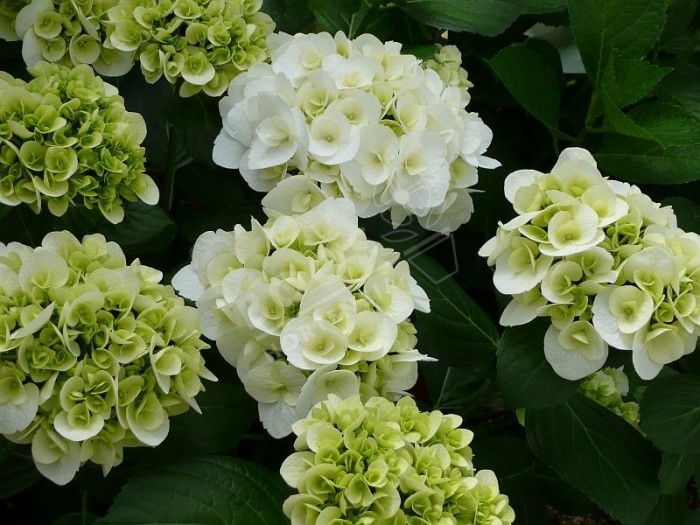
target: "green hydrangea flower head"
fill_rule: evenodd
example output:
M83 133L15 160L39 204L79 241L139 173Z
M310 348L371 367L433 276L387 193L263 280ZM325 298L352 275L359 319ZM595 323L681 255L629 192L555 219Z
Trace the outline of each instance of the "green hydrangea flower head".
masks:
M623 398L627 396L629 392L629 384L628 379L623 370L623 367L618 368L606 367L585 378L580 385L579 389L585 396L622 417L631 424L636 426L639 421L639 404L633 401L623 401Z
M124 446L158 446L169 433L169 418L191 408L200 411L194 397L204 388L201 379L216 379L205 367L201 351L209 346L202 341L196 309L187 306L171 287L160 284L162 273L135 260L129 265L120 247L99 235L87 235L80 241L66 231L49 233L36 249L18 243L0 244L0 283L3 299L0 309L0 433L15 443L29 444L36 467L45 476L59 485L67 484L87 460L102 466L105 475L122 461Z
M118 4L119 0L32 0L18 12L14 25L15 32L23 42L22 53L25 63L32 67L42 60L68 66L72 65L89 64L101 75L116 77L126 74L133 66L135 52L114 48L106 38L107 11Z
M397 525L456 525L465 523L483 525L511 525L515 518L514 511L508 504L508 497L500 494L495 474L490 471L474 471L470 446L474 433L460 427L462 419L455 415L444 415L439 411L421 412L411 398L405 397L395 403L376 396L364 403L358 397L343 399L331 394L327 400L315 406L308 417L295 423L293 429L296 435L295 452L283 462L281 473L286 482L299 492L285 500L284 511L294 525L334 524Z
M437 72L443 82L449 86L456 86L460 88L462 92L462 100L466 105L470 100L468 89L474 86L468 79L468 72L461 66L462 62L461 53L457 47L453 45L447 45L445 46L437 44L436 51L432 57L424 61L422 65L424 69L431 69Z
M159 195L157 185L144 171L144 148L140 146L146 135L145 121L140 114L127 111L117 89L96 76L88 65L69 67L41 62L28 70L34 79L27 83L0 73L0 202L10 207L24 203L38 213L44 203L53 215L62 216L70 206L84 206L90 209L97 208L111 223L119 223L124 217L123 200L134 202L140 200L148 204L157 204Z
M183 80L180 89L180 96L191 96L201 91L211 96L219 96L225 91L232 79L255 63L267 60L268 56L266 37L274 30L275 24L269 16L260 12L262 0L127 0L120 3L109 11L108 39L111 46L122 51L136 53L141 63L141 69L147 81L154 83L163 76L171 83Z
M15 21L20 10L31 2L29 0L0 0L0 39L3 39L7 41L16 41L20 39L15 30Z

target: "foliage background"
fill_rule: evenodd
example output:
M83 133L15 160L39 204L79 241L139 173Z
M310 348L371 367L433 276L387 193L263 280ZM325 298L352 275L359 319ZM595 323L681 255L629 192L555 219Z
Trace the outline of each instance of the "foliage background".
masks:
M475 252L512 213L502 193L504 176L519 168L550 169L562 148L574 145L591 149L605 176L638 184L656 200L674 206L682 228L700 233L700 11L696 0L498 0L264 0L264 8L286 32L345 31L351 38L365 32L404 43L404 50L428 58L437 42L457 44L472 82L470 111L477 111L495 135L488 155L503 162L498 171L482 172L472 220L449 238L434 236L409 223L394 231L382 217L364 223L369 236L403 252L431 299L433 313L416 318L421 351L440 359L440 363L423 364L415 394L421 406L459 414L476 434L474 447L477 467L495 470L521 525L548 524L548 506L568 515L585 515L597 508L625 525L700 524L694 480L700 473L700 353L690 354L648 383L637 379L623 352L614 354L630 377L633 397L641 403L642 434L621 419L577 393L577 383L557 378L544 359L541 342L547 325L539 323L503 331L496 323L505 299L493 290L489 268ZM205 358L220 380L198 398L204 413L175 417L169 438L155 450L127 449L125 462L104 479L98 469L83 468L70 486L57 487L37 474L28 451L4 441L0 443L0 512L4 523L77 524L195 523L200 524L284 524L281 502L288 493L276 470L292 448L292 438L277 443L257 424L255 403L246 395L234 372L212 349ZM162 206L127 205L125 222L114 227L92 212L72 210L61 219L20 208L0 207L0 240L36 245L47 231L67 228L77 235L99 232L120 243L129 257L163 270L167 279L188 260L190 247L202 231L249 223L250 216L261 217L260 194L251 191L240 177L211 163L211 147L221 125L216 101L203 95L181 100L166 81L148 85L137 69L115 81L130 111L142 112L149 128L146 143L148 170L161 187ZM572 33L587 72L565 75L555 44L565 46ZM26 79L18 43L0 42L0 69ZM547 41L523 35L537 23L570 29ZM525 429L518 424L514 409L528 408Z

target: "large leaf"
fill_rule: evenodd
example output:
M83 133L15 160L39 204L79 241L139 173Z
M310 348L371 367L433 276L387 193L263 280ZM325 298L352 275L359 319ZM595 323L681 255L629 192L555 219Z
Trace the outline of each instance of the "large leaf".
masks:
M460 287L439 264L425 254L417 254L408 259L411 266L411 273L430 298L431 310L429 314L417 314L422 345L421 350L449 365L465 367L490 361L494 357L498 342L498 332L488 316Z
M615 48L617 56L621 58L638 59L644 57L650 50L662 31L665 18L666 0L569 0L569 8L572 30L587 72L597 86L600 81L611 51Z
M700 206L691 200L683 197L670 197L661 201L662 205L672 207L677 218L678 225L686 231L692 231L700 234Z
M595 155L600 167L610 175L629 182L663 184L676 184L688 182L700 179L700 144L663 148L654 142L641 139L608 136L604 142L603 146Z
M333 2L329 2L325 0L308 0L308 8L314 15L322 29L331 33L341 30L349 34L354 17L362 15L356 13L361 13L363 5L361 0L338 0Z
M700 61L683 63L676 67L673 72L666 77L659 85L659 93L662 98L671 102L682 106L687 110L693 113L696 117L700 118L700 82L697 81L700 77Z
M524 11L518 0L403 0L397 3L409 15L428 25L457 32L463 31L477 33L489 36L495 36L506 30L516 19Z
M549 325L546 320L538 320L527 325L507 329L500 340L498 351L497 370L497 378L506 406L510 408L542 408L562 403L573 396L578 388L578 382L563 379L555 373L545 358L543 344L544 335Z
M617 57L613 52L608 62L604 73L603 85L611 100L620 109L639 101L650 94L663 78L671 72L671 68L657 66L645 61L634 59L625 59Z
M456 414L466 418L483 410L493 401L495 387L493 379L490 377L492 368L489 364L467 368L459 368L447 366L440 362L423 362L420 367L422 378L425 382L432 402L432 408Z
M142 472L128 481L105 517L96 522L102 525L278 525L288 525L289 522L282 512L282 503L288 492L278 475L258 465L238 459L225 457L209 457L168 465Z
M644 129L651 137L663 147L693 145L700 144L700 120L691 113L678 106L656 102L650 102L636 107L628 113L629 117L638 125Z
M697 455L664 453L662 457L661 468L659 472L659 477L662 493L667 495L675 493L684 488L693 474L695 469L700 463Z
M542 41L536 41L521 45L514 45L504 48L488 62L491 67L504 85L513 96L525 109L549 128L554 131L558 130L559 116L560 94L562 82L562 68L559 55L552 46Z
M645 394L640 407L640 420L643 429L654 444L663 451L681 454L687 454L700 453L700 385L700 376L696 375L684 374L658 380L651 384Z
M567 481L584 492L598 505L625 525L638 525L644 523L658 500L660 491L656 475L658 468L658 455L638 431L617 415L579 394L567 402L554 407L536 410L528 410L526 421L527 440L535 454Z
M182 147L195 161L204 163L213 164L212 155L213 144L222 127L222 120L218 108L217 99L201 94L188 99L187 103L183 104L181 99L172 100L167 107L167 118L177 131L177 138Z
M1 437L0 440L0 473L0 500L7 498L15 494L20 492L33 484L41 477L34 464L31 458L20 452L29 453L29 451L20 449L14 444Z

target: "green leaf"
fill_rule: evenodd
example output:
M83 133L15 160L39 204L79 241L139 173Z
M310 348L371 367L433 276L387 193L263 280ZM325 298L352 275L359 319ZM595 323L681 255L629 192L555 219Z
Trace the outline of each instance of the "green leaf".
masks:
M645 56L650 50L662 31L665 19L666 0L569 0L569 8L572 30L587 72L596 86L600 83L610 55L614 48L619 58L639 59Z
M488 62L500 80L517 101L531 114L553 131L557 131L559 123L559 117L560 95L563 76L561 62L558 54L552 46L540 40L535 43L513 45L503 49Z
M700 61L697 62L689 62L678 65L660 84L658 90L661 97L669 102L682 106L700 119L700 82L697 81L700 77Z
M700 388L700 376L696 375L685 374L677 376L665 378L652 383L647 390L640 406L640 420L642 428L647 434L650 440L661 450L678 454L687 454L700 453Z
M700 206L691 200L681 197L670 197L661 201L661 204L665 206L671 206L673 209L677 218L678 225L686 231L692 231L700 234Z
M481 411L493 401L495 388L494 381L490 378L492 366L488 365L463 368L449 367L440 362L421 362L420 367L420 372L428 390L433 410L440 410L457 414L465 418Z
M676 146L663 148L654 142L625 137L607 136L602 148L594 155L600 166L608 174L619 179L635 183L678 184L700 179L700 144L684 146Z
M496 436L483 440L476 440L471 446L474 452L476 468L493 470L498 477L500 491L509 496L509 503L515 511L517 525L540 525L547 523L546 510L546 505L551 502L550 495L545 492L535 476L536 460L524 439L507 436Z
M333 34L338 31L343 31L349 35L354 15L362 10L362 4L361 0L338 0L331 2L324 0L308 0L308 9L312 12L322 29Z
M699 463L696 455L681 454L663 453L662 460L659 476L662 494L669 495L675 493L684 488L693 474L696 467Z
M519 0L403 0L397 3L407 14L430 26L457 32L465 31L490 36L495 36L506 30L524 10Z
M635 123L641 127L657 142L663 147L676 146L688 146L700 144L700 120L690 113L679 107L658 102L652 102L635 107L628 115Z
M218 107L218 99L201 94L188 98L187 103L183 104L180 98L171 101L166 110L168 121L176 128L178 141L183 149L196 161L213 165L212 152L214 141L222 128L222 121Z
M663 78L673 71L672 68L660 67L641 60L631 60L618 58L613 52L606 67L603 80L603 85L614 104L620 109L639 101L650 94Z
M58 519L54 521L51 525L89 525L93 523L98 517L98 516L92 514L76 512L77 513L73 513L67 514Z
M522 7L524 13L534 14L565 11L567 8L567 0L524 0Z
M671 495L662 495L646 522L646 525L673 525L683 523L688 511L687 494L684 492Z
M78 237L96 232L103 234L108 240L116 242L127 252L150 253L165 247L174 239L176 232L176 227L169 215L159 206L149 205L140 202L124 202L125 216L124 221L116 225L109 223L96 209L88 210L84 208L69 208L68 212L59 220L59 224L67 228Z
M427 294L430 299L431 310L429 314L417 313L418 332L422 342L421 350L431 356L437 358L446 364L459 367L467 367L486 362L494 358L498 342L498 332L488 316L462 289L439 264L425 254L419 253L408 258L412 275Z
M278 475L258 465L235 458L213 456L149 469L136 475L126 483L105 517L95 522L104 525L241 525L288 525L289 522L282 512L282 502L289 492Z
M0 440L0 473L0 500L7 498L24 490L39 480L41 476L37 470L31 458L17 453L17 446L2 437Z
M307 0L263 0L263 4L261 11L271 16L276 24L276 31L281 32L286 32L290 34L294 34L298 32L308 32L308 28L314 23L314 17L307 5Z
M605 84L599 93L602 99L605 112L605 125L612 130L625 135L638 138L653 140L653 136L646 130L635 122L619 108L608 91Z
M541 319L523 326L508 328L504 333L499 344L497 362L497 378L506 407L513 409L520 408L541 408L563 403L577 392L579 382L566 380L557 375L546 360L543 345L544 335L550 323Z
M526 419L526 432L528 441L534 453L568 482L586 493L596 504L625 525L638 525L645 522L659 498L659 485L656 475L658 468L658 458L655 451L639 432L621 418L594 402L579 394L567 402L550 408L528 411Z

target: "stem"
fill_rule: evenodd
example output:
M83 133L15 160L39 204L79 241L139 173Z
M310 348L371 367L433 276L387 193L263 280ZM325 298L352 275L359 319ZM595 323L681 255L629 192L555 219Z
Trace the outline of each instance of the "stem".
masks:
M165 185L163 194L161 204L168 212L172 209L174 196L175 176L175 172L177 168L177 145L177 134L176 129L172 126L168 126L168 148L165 171Z
M87 509L87 505L88 495L86 490L81 490L81 525L87 525L88 513Z

